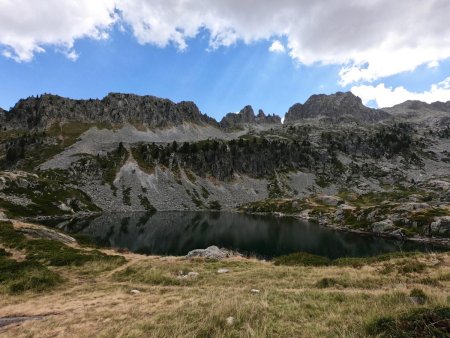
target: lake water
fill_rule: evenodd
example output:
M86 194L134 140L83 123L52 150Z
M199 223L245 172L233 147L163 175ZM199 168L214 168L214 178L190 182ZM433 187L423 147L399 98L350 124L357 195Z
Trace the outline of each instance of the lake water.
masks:
M397 251L426 251L439 249L430 246L396 240L347 233L325 228L316 224L287 217L277 217L269 215L255 215L221 212L158 212L152 215L143 213L119 214L104 214L95 218L67 221L56 225L69 233L80 233L88 236L98 243L139 253L161 255L185 255L191 250L215 245L239 251L244 254L267 258L294 252L306 252L331 258L346 257L362 257Z

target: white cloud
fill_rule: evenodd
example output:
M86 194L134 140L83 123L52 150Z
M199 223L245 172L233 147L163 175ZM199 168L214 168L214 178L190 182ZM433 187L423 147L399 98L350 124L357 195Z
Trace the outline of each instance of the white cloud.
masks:
M374 101L378 107L390 107L408 100L417 100L429 103L440 101L446 102L450 100L450 76L443 81L437 84L433 84L429 90L422 92L411 92L401 86L393 88L386 87L384 83L379 84L376 86L364 85L358 86L354 86L351 90L353 93L361 98L364 104Z
M208 31L210 49L230 46L239 41L250 43L260 40L268 40L281 36L287 40L287 45L283 46L292 58L305 65L320 64L342 65L340 76L342 86L361 81L372 81L403 72L412 71L421 65L436 67L440 61L450 57L450 27L448 20L450 1L446 0L344 0L245 0L65 0L0 0L0 44L6 47L2 53L21 61L30 61L34 55L53 45L73 50L74 41L81 38L103 39L115 23L119 29L127 26L140 44L151 44L162 47L172 44L181 50L187 49L190 39L196 37L200 31Z
M48 46L52 46L63 52L70 59L76 59L77 55L73 48L75 40L82 38L104 39L109 29L116 20L114 13L114 0L0 0L0 46L3 46L3 55L18 61L30 61L36 53L44 52Z
M279 40L275 40L269 48L270 53L271 52L278 53L284 53L286 50L284 46Z

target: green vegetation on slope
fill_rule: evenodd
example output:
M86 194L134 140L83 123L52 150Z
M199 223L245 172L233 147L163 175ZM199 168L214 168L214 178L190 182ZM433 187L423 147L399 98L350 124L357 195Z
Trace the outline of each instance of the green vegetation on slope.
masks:
M49 267L72 266L81 266L89 262L100 262L110 266L118 266L124 263L125 259L121 256L109 256L97 250L80 250L56 241L45 239L30 239L14 229L12 223L8 222L0 221L0 244L6 248L11 249L24 254L24 261L18 261L10 257L7 251L3 249L0 255L0 293L2 290L13 293L22 292L29 290L34 291L42 291L52 287L62 282L63 278L56 272L49 269Z

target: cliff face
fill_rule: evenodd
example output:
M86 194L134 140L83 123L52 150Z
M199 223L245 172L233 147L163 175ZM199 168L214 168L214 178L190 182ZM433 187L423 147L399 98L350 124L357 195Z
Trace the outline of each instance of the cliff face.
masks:
M238 113L230 113L225 116L220 122L220 126L225 129L237 129L242 128L247 125L264 124L281 124L281 118L275 114L266 116L264 112L260 109L256 117L252 106L247 105Z
M286 115L285 122L296 122L304 119L324 117L336 121L346 116L352 117L363 122L372 123L389 117L389 114L381 110L369 108L363 105L360 98L349 92L345 93L340 92L330 95L313 95L303 104L296 104L291 107Z
M56 122L77 122L122 124L128 122L135 122L150 128L161 128L178 125L189 122L201 125L207 124L218 125L215 120L202 114L193 102L185 102L175 103L169 100L150 96L141 96L129 94L119 94L111 93L101 100L75 100L47 94L39 97L31 97L19 101L9 112L5 113L5 122L10 129L44 129Z

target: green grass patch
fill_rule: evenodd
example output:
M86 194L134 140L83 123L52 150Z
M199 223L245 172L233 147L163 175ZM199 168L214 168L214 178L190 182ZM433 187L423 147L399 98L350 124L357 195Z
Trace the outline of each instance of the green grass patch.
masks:
M128 267L121 271L117 272L113 275L113 279L120 282L125 282L142 283L152 285L172 286L181 285L183 281L177 278L177 276L166 271L161 270L155 267L148 266L144 268L134 267Z
M324 257L303 252L298 252L300 253L295 253L281 256L274 258L273 262L275 265L296 266L325 266L330 265L331 262L329 258Z
M40 292L50 289L59 284L63 281L62 277L58 274L50 270L45 266L39 262L25 261L19 262L12 259L0 256L0 292L6 292L12 294L16 294L28 291Z
M299 266L348 266L357 268L366 265L387 261L394 259L412 257L421 254L417 252L395 252L369 257L345 257L332 260L325 257L302 252L298 253L294 253L273 258L273 263L276 265Z
M410 338L438 338L440 337L445 338L449 336L450 332L449 326L450 318L450 307L437 307L439 308L423 309L415 309L406 314L396 317L383 317L373 321L368 324L366 329L368 334L381 337Z

